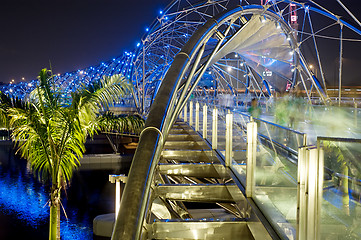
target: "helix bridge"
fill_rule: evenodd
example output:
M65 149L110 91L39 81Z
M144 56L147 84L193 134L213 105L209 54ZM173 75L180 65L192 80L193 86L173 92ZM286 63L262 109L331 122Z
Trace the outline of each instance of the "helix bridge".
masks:
M314 1L264 0L212 0L204 1L174 0L162 11L148 28L134 50L100 64L54 76L55 84L67 94L104 76L122 74L133 84L131 93L122 104L133 107L147 119L126 182L111 239L340 239L360 239L361 183L360 142L358 120L357 96L352 98L352 126L343 132L352 134L338 137L327 134L327 130L312 136L306 128L300 129L275 123L267 114L255 117L246 111L252 98L257 99L265 114L274 101L288 94L300 97L311 106L322 109L344 104L349 99L342 89L349 79L349 72L343 60L349 56L355 57L361 45L361 24L349 9L339 0L335 1L336 9L329 9L326 3L322 5ZM36 87L37 79L29 82L3 86L1 91L24 98ZM314 113L308 106L298 110L308 116ZM329 112L322 117L331 121L335 112ZM330 88L337 90L335 95L330 96ZM347 123L337 123L336 129Z

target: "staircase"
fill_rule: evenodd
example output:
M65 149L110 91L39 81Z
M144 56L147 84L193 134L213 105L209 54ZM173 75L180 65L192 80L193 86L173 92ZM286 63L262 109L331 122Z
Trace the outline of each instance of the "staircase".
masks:
M215 153L206 142L185 123L178 121L173 126L167 138L157 169L152 188L152 193L150 198L151 210L144 225L142 239L233 239L272 239L252 210L247 200L231 177L230 170L223 166Z

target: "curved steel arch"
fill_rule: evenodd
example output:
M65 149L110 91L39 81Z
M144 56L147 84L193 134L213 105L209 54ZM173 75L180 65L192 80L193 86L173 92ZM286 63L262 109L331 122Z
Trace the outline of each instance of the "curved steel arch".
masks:
M162 84L152 106L147 120L145 129L142 133L140 139L129 174L128 180L122 197L120 210L117 216L127 216L127 218L118 217L115 226L112 239L140 239L142 231L143 222L148 213L151 204L149 200L155 168L158 163L164 142L167 136L169 131L180 111L204 73L212 63L214 58L217 59L218 54L225 55L229 52L224 52L225 46L231 43L234 38L229 37L232 28L236 26L241 26L242 17L248 14L265 13L264 9L257 6L246 6L244 7L237 7L213 18L209 20L195 32L179 53L175 57L173 62L166 74ZM207 48L207 44L211 41L211 48ZM211 39L216 39L216 44L214 45ZM271 11L267 14L274 16ZM234 30L234 35L238 32Z
M174 0L160 15L149 28L138 47L132 52L126 52L121 56L95 66L63 74L58 77L57 84L69 93L82 84L86 84L105 75L121 73L132 80L134 87L134 101L140 111L146 115L157 91L153 81L162 81L175 56L199 26L216 14L239 4L245 7L251 4L259 4L259 0L238 1L232 0L199 1L179 0ZM300 52L300 64L297 64L294 76L286 79L278 71L271 71L265 67L259 68L257 73L252 71L261 61L256 59L245 61L245 67L234 67L235 72L239 72L239 76L237 81L246 82L246 78L251 80L250 88L254 87L254 92L268 87L261 84L267 81L270 85L270 92L273 88L272 81L262 74L264 72L273 74L283 81L288 81L295 86L295 79L300 78L302 71L303 82L308 83L302 88L307 89L306 94L310 96L316 85L321 86L324 91L328 83L334 81L332 74L324 70L326 65L330 65L320 49L322 39L333 39L335 53L333 57L342 58L342 49L338 52L338 45L346 41L360 41L361 31L344 21L337 15L317 5L313 7L307 4L289 0L273 0L262 6L267 14L273 11L284 22L283 26L287 28L289 15L289 7L291 3L296 5L299 16L300 29L294 29L296 43ZM35 87L35 81L30 84L22 84L8 86L3 90L23 97ZM224 71L223 65L236 60L225 56L208 70L215 72L215 81L223 81L217 71ZM217 84L232 87L232 73L225 73L228 84ZM341 83L343 73L341 60L337 79ZM343 37L345 30L352 32L355 36L350 39ZM337 29L331 34L327 31L332 28ZM317 95L323 96L321 89ZM308 46L312 48L312 52L307 50ZM266 56L259 54L258 59ZM240 56L237 61L242 62ZM308 66L312 63L313 69Z

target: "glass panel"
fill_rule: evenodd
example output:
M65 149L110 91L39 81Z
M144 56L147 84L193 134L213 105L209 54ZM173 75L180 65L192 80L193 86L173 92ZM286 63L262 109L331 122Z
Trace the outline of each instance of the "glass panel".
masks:
M283 127L270 123L261 120L255 119L257 123L258 127L258 134L260 135L261 139L266 138L272 139L275 145L280 146L282 146L291 150L295 153L297 153L298 147L304 145L303 143L304 135L301 133L291 130L287 128Z
M361 180L361 142L322 141L321 140L324 150L324 164L325 168L324 179L323 197L321 215L321 235L322 239L361 239Z
M242 181L243 185L246 185L245 179L246 175L247 148L247 135L246 130L247 122L249 122L249 117L239 114L235 113L233 117L233 131L232 135L233 139L233 156L232 167L236 172L239 176L240 180Z
M217 133L217 150L225 157L226 138L226 119L227 109L221 108L219 108L218 111L218 126Z
M274 227L277 232L286 239L296 239L297 201L297 166L293 158L290 157L291 154L284 149L277 147L263 136L259 134L257 146L257 153L255 171L255 188L254 199L258 206ZM272 126L274 127L273 131L282 133L282 128ZM261 129L271 128L271 126L262 126ZM261 126L268 125L264 123L261 123ZM291 136L294 132L290 132Z

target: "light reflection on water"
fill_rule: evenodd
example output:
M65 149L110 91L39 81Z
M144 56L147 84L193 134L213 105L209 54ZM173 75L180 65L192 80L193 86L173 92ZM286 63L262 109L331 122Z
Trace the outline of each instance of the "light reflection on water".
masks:
M0 210L0 214L15 216L19 221L35 229L44 228L44 225L48 225L49 213L49 208L48 204L49 194L44 186L43 186L34 179L32 175L28 173L24 166L15 166L13 162L20 159L5 160L5 164L3 164L4 156L0 156ZM72 240L73 239L93 239L92 226L92 218L83 215L81 220L79 220L77 207L71 206L67 206L66 199L62 200L69 219L65 219L63 212L61 212L61 233L62 239ZM20 162L24 165L24 161L20 160Z
M14 176L10 176L10 173L3 173L2 167L0 165L0 172L2 173L0 176L0 203L3 207L6 210L17 215L20 220L25 220L29 224L35 227L45 221L49 215L49 210L47 206L45 206L48 199L48 197L43 188L38 188L35 190L34 182L25 182L25 181L22 175Z

